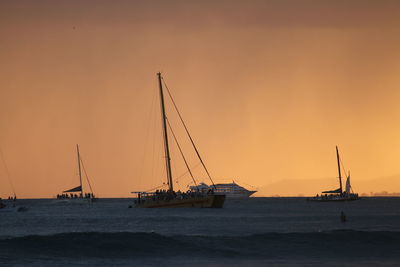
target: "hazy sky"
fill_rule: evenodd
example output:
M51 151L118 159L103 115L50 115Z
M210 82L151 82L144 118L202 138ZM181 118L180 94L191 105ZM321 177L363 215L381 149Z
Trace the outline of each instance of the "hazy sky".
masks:
M100 196L130 196L129 192L153 188L164 182L156 72L161 71L177 102L210 171L216 181L236 181L259 187L285 179L336 179L335 145L339 145L345 166L351 170L354 190L358 181L400 174L400 1L322 1L233 1L30 1L0 1L0 144L16 193L22 197L50 197L78 184L75 149L75 144L80 143L83 159L95 191ZM0 196L5 197L12 193L5 166L0 163ZM183 140L182 145L200 181L205 177L187 142ZM173 172L176 177L185 173L178 151L173 147ZM184 134L171 113L171 121L181 139ZM185 175L176 186L184 189L190 179ZM388 191L400 191L400 182L387 185Z

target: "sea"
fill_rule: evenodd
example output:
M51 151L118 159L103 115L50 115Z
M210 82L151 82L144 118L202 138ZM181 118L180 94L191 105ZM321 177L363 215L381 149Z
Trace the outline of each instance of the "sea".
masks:
M51 199L17 200L17 206L5 208L0 211L0 266L281 266L400 266L400 197L366 197L357 201L336 203L330 202L321 203L308 201L304 198L281 198L252 198L240 200L227 200L223 209L149 209L129 208L133 203L133 199L100 199L92 204L85 202L73 203ZM346 222L341 221L341 211L346 215Z

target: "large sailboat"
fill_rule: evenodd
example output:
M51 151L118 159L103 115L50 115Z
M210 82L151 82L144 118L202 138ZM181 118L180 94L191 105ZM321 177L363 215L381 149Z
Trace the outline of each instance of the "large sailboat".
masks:
M81 200L86 200L90 202L95 200L95 196L93 192L89 178L84 167L82 159L80 153L79 146L78 144L76 145L77 155L78 168L79 182L79 186L63 191L62 194L57 194L57 199L62 200L68 201ZM83 187L82 174L82 168L84 172L89 187L89 191L91 192L85 192Z
M165 107L163 85L163 81L161 73L157 73L158 79L160 100L164 147L166 172L168 189L164 190L158 190L154 192L131 192L133 193L137 193L137 200L135 200L135 207L142 208L211 208L222 208L225 200L225 195L221 194L214 194L213 190L208 190L207 192L193 191L190 190L186 192L174 191L173 184L173 178L171 168L171 161L169 148L168 129L170 130L184 161L189 173L195 183L195 180L174 133L166 116ZM167 87L169 96L178 115L198 157L212 183L211 177L205 165L183 120Z
M338 168L339 188L334 190L323 191L320 196L318 194L314 197L309 198L306 200L313 201L323 202L342 201L351 201L358 200L359 198L358 194L353 192L350 182L350 172L346 173L346 172L343 167L343 170L346 174L346 186L345 190L343 190L342 185L341 168L341 164L338 147L336 145L336 151Z

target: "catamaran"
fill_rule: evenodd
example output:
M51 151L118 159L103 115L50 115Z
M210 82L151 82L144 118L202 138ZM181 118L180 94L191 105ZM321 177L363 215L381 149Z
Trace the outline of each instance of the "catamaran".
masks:
M180 207L187 208L222 208L225 200L225 194L214 194L213 190L211 189L206 192L194 191L190 190L186 192L174 191L173 184L173 178L171 168L171 161L169 148L168 129L170 130L177 146L181 154L189 173L195 184L197 184L195 180L180 146L168 120L166 115L165 108L163 85L163 80L161 73L157 73L158 79L162 122L165 160L168 190L158 190L154 192L131 192L133 193L137 193L137 199L135 202L135 207L142 208L176 208ZM183 120L167 87L166 88L174 107L189 138L194 149L204 169L212 183L213 184L211 177L205 165Z
M325 202L334 201L351 201L358 200L359 198L358 194L353 192L353 190L350 183L350 172L346 173L343 167L343 169L347 177L346 182L346 187L344 192L342 186L341 168L341 164L343 166L340 159L338 147L336 145L336 151L338 168L339 182L339 188L334 190L323 191L321 195L318 195L318 194L314 197L309 198L306 200L313 201Z
M86 200L90 202L95 200L95 196L93 192L89 178L84 167L82 159L80 153L79 146L77 143L76 147L77 151L78 171L79 177L79 181L80 185L68 190L63 191L63 193L57 195L57 199L62 200L68 201L75 200ZM83 189L82 174L82 169L83 169L90 191L85 193Z

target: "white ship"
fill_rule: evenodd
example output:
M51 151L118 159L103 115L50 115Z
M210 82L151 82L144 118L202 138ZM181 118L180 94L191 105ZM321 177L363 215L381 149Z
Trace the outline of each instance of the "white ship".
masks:
M190 186L191 191L198 191L202 192L213 191L215 195L221 194L222 196L222 194L226 195L226 198L233 199L238 199L247 198L257 192L258 191L251 191L239 185L233 181L232 183L219 184L211 185L210 186L204 183L200 183L199 185L195 186Z

